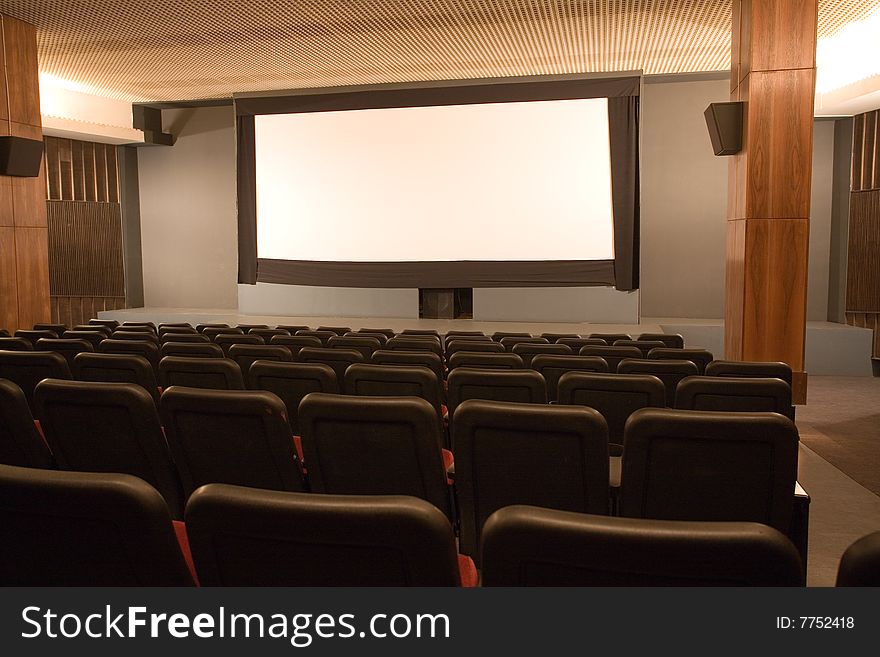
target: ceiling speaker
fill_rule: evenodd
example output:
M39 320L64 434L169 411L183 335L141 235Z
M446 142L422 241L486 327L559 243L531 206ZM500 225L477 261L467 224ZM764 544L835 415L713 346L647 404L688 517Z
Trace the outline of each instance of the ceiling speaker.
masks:
M0 175L22 177L39 177L43 150L43 141L11 136L0 136Z
M704 113L714 153L717 156L733 155L739 152L742 148L743 120L743 102L723 102L721 103L711 103L707 108Z

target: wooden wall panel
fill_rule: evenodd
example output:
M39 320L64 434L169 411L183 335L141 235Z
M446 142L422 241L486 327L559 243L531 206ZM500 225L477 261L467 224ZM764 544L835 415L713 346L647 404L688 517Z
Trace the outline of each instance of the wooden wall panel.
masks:
M810 3L803 0L750 0L747 7L750 19L749 62L749 72L798 69L811 69L815 67L816 38L818 15L814 1L812 12L809 7Z
M52 310L51 314L53 322L63 323L68 326L87 323L89 319L97 317L97 312L126 308L126 297L99 297L77 296L52 296L51 301Z
M9 330L10 334L18 327L18 303L17 280L15 249L15 229L11 227L0 227L0 327Z
M44 137L48 177L48 200L78 201L89 200L100 202L119 203L118 165L117 161L116 146L54 137ZM92 190L86 199L86 187Z
M48 270L48 252L47 231L43 228L15 228L17 274L18 278L18 325L31 327L36 323L48 321L50 314Z
M36 33L35 27L16 19L3 15L2 20L5 55L9 117L9 121L41 127Z
M727 222L725 285L725 292L729 310L725 320L725 357L729 359L738 360L742 359L743 347L742 343L743 335L743 299L745 287L745 272L744 268L745 250L745 220L732 220Z

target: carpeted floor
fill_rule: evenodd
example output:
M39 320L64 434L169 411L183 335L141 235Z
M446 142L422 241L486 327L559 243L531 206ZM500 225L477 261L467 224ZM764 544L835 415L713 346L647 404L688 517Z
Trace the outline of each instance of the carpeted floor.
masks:
M880 497L880 378L853 377L810 376L808 384L808 405L797 407L797 422L802 443L811 449L861 485Z

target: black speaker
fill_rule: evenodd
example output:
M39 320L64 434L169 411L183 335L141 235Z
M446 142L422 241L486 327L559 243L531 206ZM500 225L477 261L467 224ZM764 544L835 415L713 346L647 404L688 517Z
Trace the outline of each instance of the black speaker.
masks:
M0 136L0 175L23 177L39 177L43 148L43 141L11 136Z
M732 155L738 153L742 148L743 118L743 102L723 102L721 103L711 103L707 108L704 113L714 153L717 156Z

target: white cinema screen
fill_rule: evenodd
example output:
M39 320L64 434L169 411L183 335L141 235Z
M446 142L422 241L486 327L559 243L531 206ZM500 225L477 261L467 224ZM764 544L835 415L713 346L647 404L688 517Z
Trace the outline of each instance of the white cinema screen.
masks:
M360 262L609 260L614 258L612 200L607 98L499 103L260 115L255 117L257 246L258 258L301 261Z

